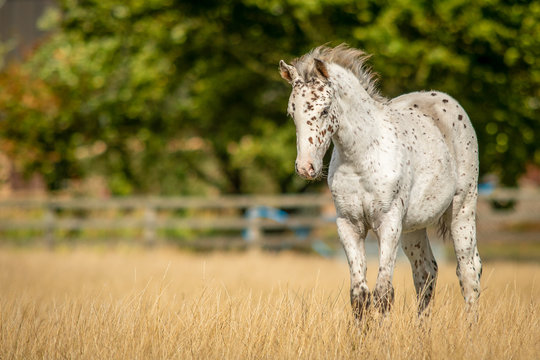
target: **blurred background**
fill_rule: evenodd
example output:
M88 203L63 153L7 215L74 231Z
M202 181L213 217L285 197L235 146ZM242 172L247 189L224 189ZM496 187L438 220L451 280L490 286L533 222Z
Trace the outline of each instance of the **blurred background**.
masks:
M198 1L152 0L0 0L0 243L18 246L40 244L51 246L122 243L150 245L171 244L193 249L262 247L277 250L286 248L332 256L339 252L332 204L324 182L306 182L294 175L295 129L285 112L290 89L276 70L280 58L289 61L322 44L336 45L344 42L373 54L371 64L380 77L381 92L389 98L411 91L436 89L454 96L468 112L478 134L480 153L479 245L482 257L540 261L540 1L464 0L428 1L262 0ZM437 252L449 252L440 241ZM370 253L376 254L376 242L372 240Z

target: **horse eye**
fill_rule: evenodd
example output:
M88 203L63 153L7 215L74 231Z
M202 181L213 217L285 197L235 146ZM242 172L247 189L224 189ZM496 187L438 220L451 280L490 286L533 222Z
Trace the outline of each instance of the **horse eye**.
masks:
M329 110L330 109L326 108L322 111L321 115L324 116L328 115Z

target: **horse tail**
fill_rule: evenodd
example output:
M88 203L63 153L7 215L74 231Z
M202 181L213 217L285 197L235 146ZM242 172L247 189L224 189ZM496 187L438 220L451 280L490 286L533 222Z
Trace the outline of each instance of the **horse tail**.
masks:
M437 233L440 238L445 242L447 238L448 238L450 234L450 230L449 225L447 221L447 217L444 215L439 218L437 226Z

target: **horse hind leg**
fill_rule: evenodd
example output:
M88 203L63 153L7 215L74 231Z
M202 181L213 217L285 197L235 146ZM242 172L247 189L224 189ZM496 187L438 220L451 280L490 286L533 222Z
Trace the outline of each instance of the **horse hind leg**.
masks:
M403 234L401 240L403 250L410 262L413 274L413 278L418 300L418 310L420 314L427 308L434 295L438 270L438 267L432 252L427 235L426 228L409 233Z
M475 190L471 190L466 196L461 199L456 196L453 202L450 216L448 216L450 223L450 236L452 240L457 260L457 264L456 273L460 282L461 291L467 305L468 309L475 307L480 294L480 281L482 270L482 266L477 247L476 230L476 208L477 194Z

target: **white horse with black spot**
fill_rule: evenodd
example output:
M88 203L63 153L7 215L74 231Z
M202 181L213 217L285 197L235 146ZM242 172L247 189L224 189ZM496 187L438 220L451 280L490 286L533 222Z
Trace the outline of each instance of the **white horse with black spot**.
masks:
M466 303L470 307L476 304L480 291L481 263L476 244L476 212L478 169L478 149L476 136L468 116L458 102L447 94L435 91L409 93L390 100L383 97L377 92L373 73L364 67L369 56L362 51L341 45L334 48L322 46L295 60L289 65L282 60L279 65L281 76L293 86L288 105L288 114L294 119L297 135L297 158L295 164L296 172L304 178L311 180L322 177L323 158L332 140L334 146L328 173L328 182L336 208L338 233L349 263L351 286L350 295L353 312L359 320L371 302L384 313L391 305L394 297L392 281L399 243L411 263L420 313L426 308L433 296L437 275L437 267L425 228L438 222L441 230L451 238L457 258L457 274ZM375 287L371 295L366 280L366 259L364 242L368 229L374 230L379 242L379 270Z

